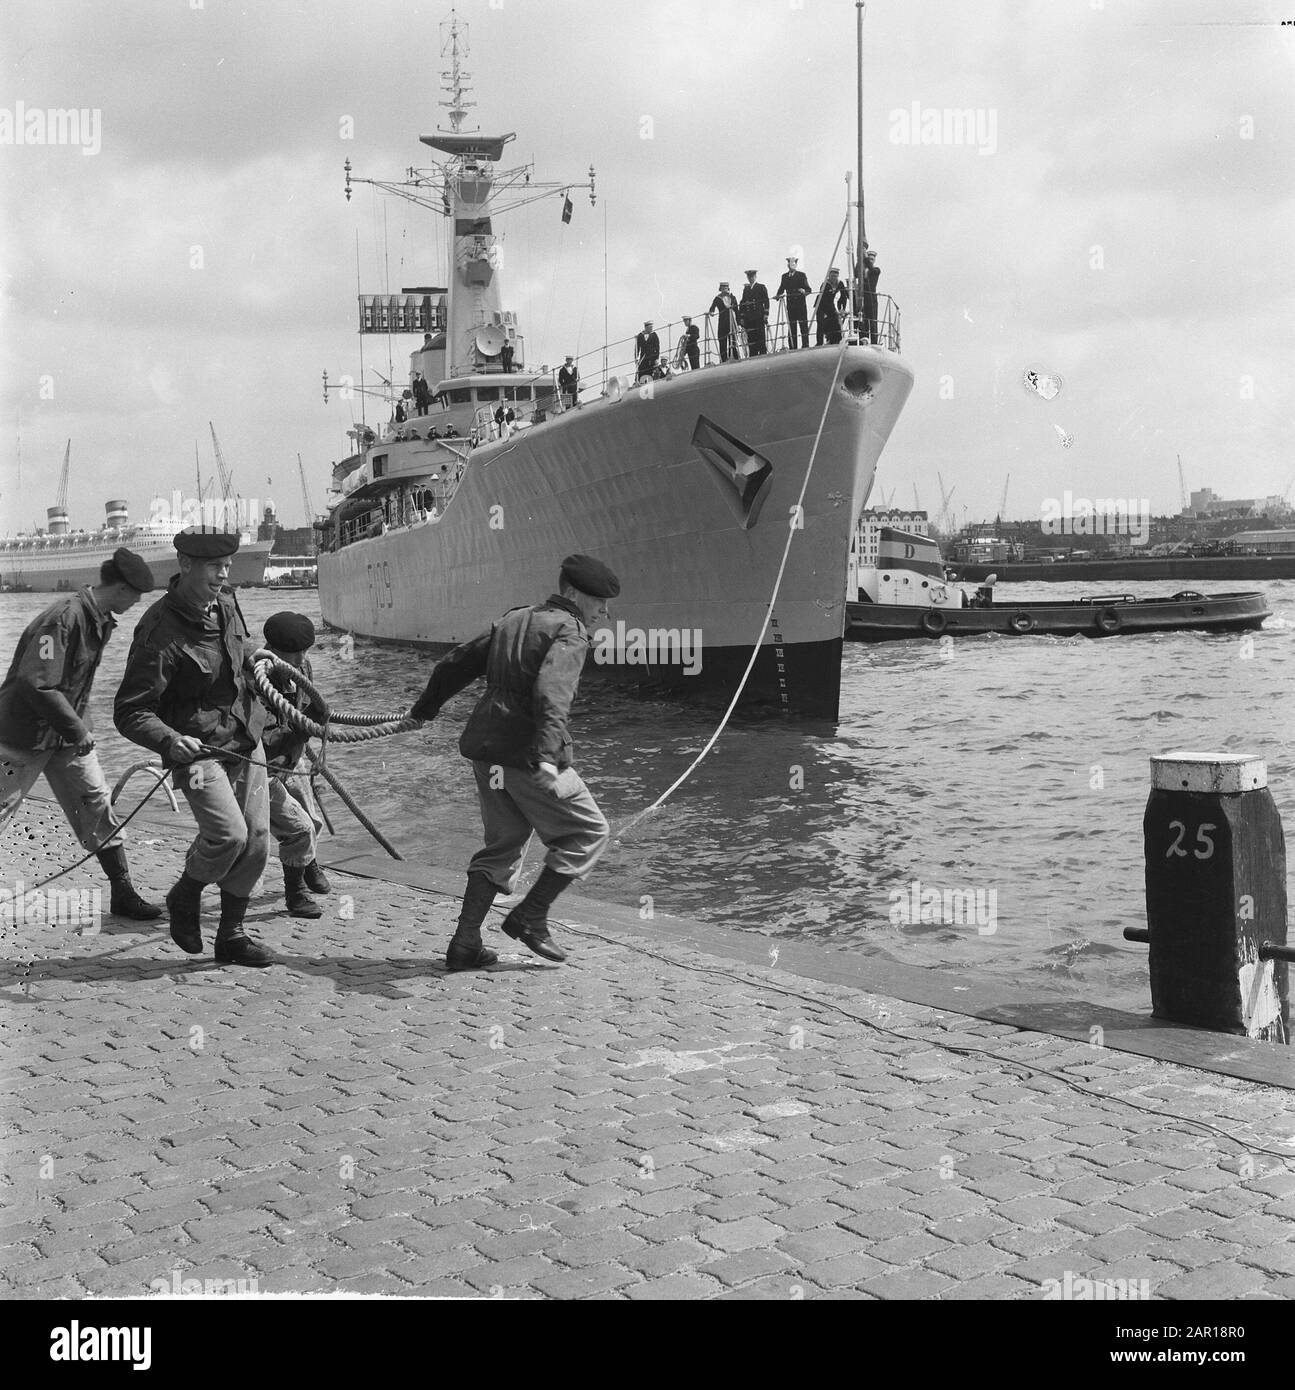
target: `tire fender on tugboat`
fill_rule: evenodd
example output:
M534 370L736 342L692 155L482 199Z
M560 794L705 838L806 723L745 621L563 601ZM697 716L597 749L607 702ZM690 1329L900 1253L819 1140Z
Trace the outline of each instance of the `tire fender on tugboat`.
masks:
M1012 616L1009 622L1010 629L1017 634L1026 634L1032 631L1036 625L1034 617L1026 612L1018 612Z
M1119 614L1112 608L1102 609L1097 615L1096 624L1101 632L1111 634L1119 631L1122 625L1122 620Z
M938 609L932 609L924 614L921 621L924 631L933 636L943 633L947 627L948 623L946 615Z

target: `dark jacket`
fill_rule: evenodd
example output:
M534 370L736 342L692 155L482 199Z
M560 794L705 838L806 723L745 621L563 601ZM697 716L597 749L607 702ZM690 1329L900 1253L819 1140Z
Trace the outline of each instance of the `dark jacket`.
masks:
M660 357L660 345L659 338L655 331L649 332L645 330L639 333L635 338L636 356L637 362L650 364L655 363Z
M425 691L411 711L414 718L431 719L449 699L484 674L487 684L460 738L460 753L471 760L529 769L545 761L563 769L572 764L572 743L566 726L591 641L579 610L556 594L541 605L510 610L488 632L452 651L435 666Z
M105 645L116 627L115 618L97 608L89 585L47 607L27 627L20 638L7 675L0 689L0 742L17 750L43 751L78 745L92 733L92 721L86 711L93 682Z
M812 291L812 285L804 271L799 270L783 272L775 298L780 299L786 297L789 305L803 306L805 300Z
M290 773L298 764L310 737L272 711L267 711L267 726L261 739L271 773ZM276 667L270 672L269 681L288 701L293 708L304 712L318 723L322 721L327 711L323 702L311 695L284 670ZM301 669L303 676L313 684L313 670L308 657L303 657Z
M740 303L740 313L744 326L757 328L765 324L769 318L770 302L767 288L761 283L757 281L744 286Z
M171 746L177 736L193 736L214 747L248 755L257 746L268 719L252 679L250 658L259 645L246 633L229 592L220 593L211 620L178 596L179 576L173 576L168 593L152 605L137 623L123 678L114 703L114 723L123 736L160 755L165 766L172 767Z

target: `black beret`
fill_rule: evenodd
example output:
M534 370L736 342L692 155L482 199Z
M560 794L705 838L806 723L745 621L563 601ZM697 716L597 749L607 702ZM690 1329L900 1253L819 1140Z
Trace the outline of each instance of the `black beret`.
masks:
M287 652L305 652L315 644L315 632L312 621L305 615L287 611L273 614L264 624L264 633L266 640L271 647Z
M239 548L240 538L238 534L204 526L191 526L177 533L174 538L174 545L178 554L204 560L222 558L234 554Z
M593 597L614 598L620 594L620 583L613 571L601 562L581 553L567 557L562 564L561 579L585 594Z
M122 547L115 550L112 557L112 564L121 580L141 594L151 592L156 587L154 577L147 563L139 555L126 548Z

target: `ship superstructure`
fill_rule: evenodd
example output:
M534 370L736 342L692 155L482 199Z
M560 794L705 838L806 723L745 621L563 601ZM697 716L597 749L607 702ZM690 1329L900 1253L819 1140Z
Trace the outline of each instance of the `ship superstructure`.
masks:
M410 386L389 394L390 422L353 428L354 453L334 467L327 520L320 527L319 590L326 623L362 636L441 648L473 637L509 608L553 592L561 559L571 551L594 554L615 568L623 584L610 627L597 633L589 668L625 679L731 694L758 647L745 695L798 713L837 716L849 549L879 456L912 386L912 372L898 355L898 314L886 296L865 320L862 303L843 314L844 340L812 348L766 353L674 373L660 361L649 377L613 377L569 400L549 367L534 365L519 322L503 297L497 217L534 196L570 197L575 185L538 185L529 167L500 167L512 135L466 134L460 25L453 23L448 46L450 130L419 138L441 158L400 185L353 179L401 196L446 219L447 285L361 298L361 314L391 331L422 332L424 341L410 356Z

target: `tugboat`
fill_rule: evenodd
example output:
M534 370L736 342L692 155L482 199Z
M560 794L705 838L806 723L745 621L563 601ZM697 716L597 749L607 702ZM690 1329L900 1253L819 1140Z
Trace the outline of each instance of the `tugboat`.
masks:
M318 528L319 601L325 624L360 636L440 650L474 636L511 607L551 592L563 556L582 551L609 562L622 580L614 627L597 631L588 670L677 692L734 693L755 656L742 699L816 717L837 718L849 546L882 449L913 386L913 372L899 355L899 313L887 295L849 305L837 341L788 351L776 324L768 352L677 371L667 342L650 374L611 375L598 387L560 391L555 372L538 362L502 292L500 216L538 197L560 198L567 217L574 185L540 185L529 166L501 167L512 134L465 133L464 26L448 24L450 130L419 137L436 154L432 169L411 171L403 184L354 179L347 161L346 191L363 182L443 216L448 229L445 285L361 298L362 326L425 334L410 357L410 386L383 386L387 423L353 429L354 453L334 466L327 515ZM856 265L847 216L845 255Z
M1021 636L1031 634L1102 637L1139 632L1183 630L1234 631L1257 628L1272 614L1262 593L1250 592L1205 595L1187 590L1169 597L1139 599L1129 594L1103 594L1070 601L996 603L992 594L997 576L991 574L971 594L950 579L938 544L928 536L881 527L875 564L857 568L857 601L848 601L846 639L861 642L997 634Z

